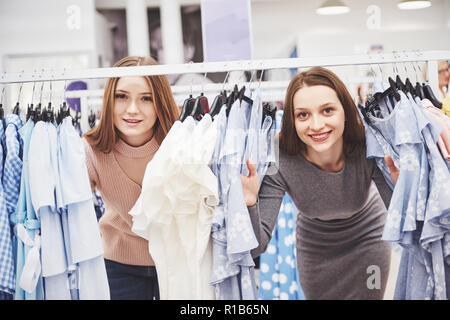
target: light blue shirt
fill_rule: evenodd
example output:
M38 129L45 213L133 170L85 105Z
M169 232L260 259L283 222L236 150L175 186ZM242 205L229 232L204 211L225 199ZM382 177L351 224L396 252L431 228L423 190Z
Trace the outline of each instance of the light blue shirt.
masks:
M23 127L19 131L23 141L23 164L21 180L21 184L19 198L16 209L16 212L11 215L11 222L15 224L16 242L16 279L21 279L23 268L27 257L30 252L31 248L37 245L36 241L40 234L40 222L36 217L33 205L31 199L29 183L29 163L28 159L29 145L34 125L35 124L30 118ZM40 300L44 299L42 283L42 273L34 274L38 279L35 289L31 292L27 292L19 285L19 281L16 282L15 300ZM19 223L27 230L28 235L33 242L33 245L27 245L18 237L17 230ZM40 261L34 262L40 264ZM35 250L40 249L38 246Z
M61 216L58 212L58 204L62 203L61 191L59 185L59 175L57 155L57 130L53 124L40 121L36 123L31 137L29 155L30 184L31 198L37 215L41 222L41 248L42 276L44 277L45 295L45 300L70 300L71 298L66 270L67 270L67 262L62 225L61 220Z
M109 299L109 289L103 255L103 248L92 196L85 158L84 150L81 139L73 125L71 118L67 116L60 126L58 156L59 176L62 198L60 209L64 224L65 247L67 254L69 272L74 273L69 276L71 289L78 289L79 299L83 300L90 299Z
M254 277L254 262L249 251L258 245L251 223L243 195L242 186L240 178L242 167L242 161L245 151L248 120L245 111L238 100L232 105L228 118L225 132L219 132L219 136L224 134L224 139L220 149L219 161L220 165L218 174L220 185L220 202L215 210L213 220L213 270L210 283L216 286L216 298L222 300L248 300L257 299L256 283ZM215 121L225 116L222 109Z

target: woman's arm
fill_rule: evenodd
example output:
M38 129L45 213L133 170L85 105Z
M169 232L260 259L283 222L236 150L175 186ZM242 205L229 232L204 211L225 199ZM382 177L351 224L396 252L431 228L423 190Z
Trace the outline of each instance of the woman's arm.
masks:
M98 175L93 162L93 150L92 148L85 138L82 139L85 153L86 164L90 182L92 192L94 192L95 188L96 188L98 179Z
M256 172L256 166L247 160L247 164L250 174L246 177L241 175L241 179L243 186L244 194L248 208L251 221L254 232L259 244L259 246L251 251L252 257L254 258L264 253L271 239L273 230L277 219L282 201L285 194L285 188L283 180L278 171L272 175L265 175L259 189L259 178Z

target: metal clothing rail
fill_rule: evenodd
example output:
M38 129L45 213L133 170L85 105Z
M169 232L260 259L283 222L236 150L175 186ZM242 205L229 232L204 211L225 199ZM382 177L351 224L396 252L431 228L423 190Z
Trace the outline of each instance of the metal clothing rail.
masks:
M407 62L418 62L425 61L430 63L435 62L437 66L437 61L450 59L450 51L426 51L422 52L416 51L410 52L402 51L404 52L383 53L360 55L334 56L258 60L248 60L217 62L187 63L183 64L128 67L116 67L85 69L75 70L67 69L56 71L41 70L42 72L27 73L23 72L15 73L5 73L0 76L0 84L12 83L89 79L94 79L129 76L142 76L178 74L226 72L233 71L258 70L302 68L307 68L317 66L329 67L334 66L364 65L381 64L391 64Z

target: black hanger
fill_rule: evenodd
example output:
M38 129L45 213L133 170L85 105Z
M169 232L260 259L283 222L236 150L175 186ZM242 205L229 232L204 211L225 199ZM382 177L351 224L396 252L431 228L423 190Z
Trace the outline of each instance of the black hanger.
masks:
M49 102L47 109L44 109L41 114L41 120L45 121L46 122L53 122L54 120L54 115L53 110L51 106L51 102Z
M424 99L425 93L424 95L423 86L418 82L416 82L415 89L416 96L420 98L421 100Z
M440 109L442 108L442 104L435 96L433 92L431 86L430 88L429 84L424 84L423 88L424 94L424 98L428 99L435 107Z
M403 91L406 95L407 91L405 84L402 81L399 75L397 75L396 78L395 83L396 81L397 89Z
M88 117L88 121L90 128L93 128L95 126L96 118L95 114L91 109L90 114Z
M36 123L37 123L37 122L42 120L42 116L41 103L38 103L38 104L34 110L33 118L33 122Z
M209 113L210 114L212 118L219 113L221 108L227 101L226 91L224 90L223 89L215 98L211 106Z
M239 91L238 95L238 99L241 101L243 100L250 104L251 105L253 104L253 100L250 98L246 96L245 95L245 89L246 89L244 85Z
M238 98L239 90L237 85L235 85L232 91L228 97L227 99L226 108L226 114L228 118L228 116L230 111L233 104L236 100Z
M4 118L4 110L2 104L0 104L0 120Z
M265 103L264 105L263 103L263 114L261 126L264 122L264 119L268 116L270 116L272 119L273 120L271 126L272 126L274 122L277 109L276 106L271 106L273 105L269 103Z
M27 108L26 121L27 121L31 118L33 120L34 120L34 116L35 112L33 108L33 103L32 103L28 105Z
M414 97L418 96L416 94L416 93L415 89L409 78L406 78L405 83L405 87L407 91L408 92Z
M72 117L72 125L75 126L79 125L79 121L81 118L81 116L79 112L77 110L76 113L75 117Z
M366 107L360 103L359 102L358 107L360 110L363 117L367 124L371 124L371 122L368 116L367 115Z
M184 101L181 113L179 120L183 122L191 113L196 99L194 98L193 97L191 93L188 98Z
M397 91L402 89L397 86L401 83L395 81L390 77L388 79L390 86L385 92L387 96L391 97L391 98L395 99L396 102L400 101L401 98L399 93ZM400 77L398 76L397 76L398 78ZM401 82L401 80L399 81Z
M199 120L207 113L209 112L209 105L207 97L203 95L203 91L195 100L194 105L190 114L194 119Z
M13 110L13 114L19 115L20 113L20 109L19 102L17 102Z

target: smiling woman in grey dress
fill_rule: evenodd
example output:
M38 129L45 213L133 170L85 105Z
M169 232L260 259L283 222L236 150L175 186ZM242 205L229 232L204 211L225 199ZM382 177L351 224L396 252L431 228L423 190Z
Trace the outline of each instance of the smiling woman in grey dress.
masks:
M365 157L365 133L354 102L341 80L332 72L319 66L294 76L287 90L282 128L277 140L279 147L278 160L263 178L261 186L252 161L248 159L249 177L241 176L245 198L259 246L252 251L253 257L257 257L265 251L270 240L284 194L288 193L298 210L296 232L296 245L300 282L306 299L383 299L390 267L391 244L381 240L387 210L392 192L374 161ZM390 158L386 158L393 182L397 181L398 171Z

